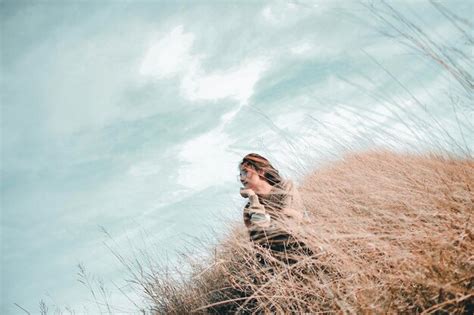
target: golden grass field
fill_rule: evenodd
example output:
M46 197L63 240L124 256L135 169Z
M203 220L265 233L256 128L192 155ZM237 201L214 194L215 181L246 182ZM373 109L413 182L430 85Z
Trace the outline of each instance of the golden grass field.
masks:
M144 277L142 284L155 312L172 314L197 313L457 313L472 313L474 309L474 233L473 229L474 197L474 161L441 156L401 154L384 151L371 151L344 156L341 160L322 166L305 177L300 188L311 219L292 232L313 250L313 256L301 255L298 263L288 266L274 259L271 272L256 262L255 256L257 249L248 241L244 223L234 225L231 231L217 247L211 260L187 259L192 275L180 277L157 272ZM270 253L259 250L264 255L271 259Z

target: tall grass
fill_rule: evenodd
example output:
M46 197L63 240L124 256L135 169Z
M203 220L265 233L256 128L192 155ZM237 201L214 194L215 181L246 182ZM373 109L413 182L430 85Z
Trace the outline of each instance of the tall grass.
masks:
M452 313L473 312L474 303L474 232L471 224L474 207L474 161L430 156L405 155L379 151L350 155L307 176L301 188L306 205L313 219L300 228L298 235L315 253L311 256L300 254L298 264L288 266L271 257L271 253L255 247L248 240L241 226L236 226L217 248L212 260L196 261L190 256L191 274L154 274L140 280L148 286L147 292L153 311L160 314L205 313L274 313L297 313L346 312L351 313L424 312L428 313L440 310ZM255 257L257 251L271 261L271 270L259 264Z

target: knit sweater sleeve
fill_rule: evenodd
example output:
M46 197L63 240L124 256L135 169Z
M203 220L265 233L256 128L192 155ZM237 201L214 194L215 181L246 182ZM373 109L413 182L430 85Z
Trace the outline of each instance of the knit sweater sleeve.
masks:
M270 217L265 208L260 202L257 195L249 197L249 202L246 206L244 210L244 221L245 225L249 228L265 228L269 226L271 221Z

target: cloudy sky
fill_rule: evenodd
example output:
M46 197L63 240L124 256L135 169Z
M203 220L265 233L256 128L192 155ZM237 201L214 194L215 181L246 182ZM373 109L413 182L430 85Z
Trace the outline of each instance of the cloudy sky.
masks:
M143 244L156 250L154 257L172 256L192 238L209 235L210 231L225 232L222 222L239 221L244 200L238 195L237 164L246 153L255 152L265 155L287 176L298 180L311 169L350 150L381 146L403 151L447 149L454 152L473 147L471 104L461 97L454 108L449 101L453 95L466 95L461 86L443 69L399 38L382 35L391 30L358 2L344 1L58 1L1 1L1 252L2 314L18 313L17 303L34 314L39 310L37 302L95 312L88 290L76 280L79 262L109 285L112 304L123 310L134 310L111 283L123 284L128 277L105 244L109 241L100 228L108 230L116 245L125 255ZM461 19L458 24L448 21L430 2L395 2L393 6L428 31L435 41L465 52L472 62L472 44L460 28L472 27L473 5L466 1L440 2ZM470 65L461 54L452 57L463 66ZM433 130L449 132L447 140Z

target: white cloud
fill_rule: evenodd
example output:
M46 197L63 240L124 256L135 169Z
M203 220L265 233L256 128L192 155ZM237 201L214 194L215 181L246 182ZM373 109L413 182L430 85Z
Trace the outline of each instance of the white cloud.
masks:
M224 71L220 71L209 74L204 73L198 70L188 72L184 78L181 87L185 97L192 101L201 100L216 100L226 98L232 98L242 103L246 103L252 95L254 91L254 87L260 78L262 74L267 68L268 63L264 60L254 60L242 63L239 67L234 67Z
M176 27L169 33L150 47L144 57L139 71L142 75L155 77L160 79L170 77L185 71L188 67L196 61L197 57L191 54L191 50L194 40L194 35L191 33L184 33L182 24Z
M298 8L295 4L291 3L277 3L275 4L266 6L261 13L264 19L268 22L272 24L277 24L289 19L288 15L292 16Z
M318 4L310 3L293 3L275 2L270 5L265 6L261 11L261 15L265 21L269 24L273 26L284 26L289 23L293 23L310 15L321 11L322 10L317 11L313 9L320 8Z
M298 55L302 55L307 53L311 51L313 47L310 42L302 42L304 43L300 43L292 47L290 50L293 54Z
M183 26L181 25L176 27L160 40L156 42L149 48L142 61L139 71L141 75L155 79L165 79L178 76L181 80L180 88L183 96L189 100L194 101L199 101L206 100L213 101L226 98L232 98L236 100L240 103L246 103L252 95L254 91L254 87L260 78L262 74L268 67L268 60L263 58L256 58L242 62L240 64L227 69L208 73L202 69L201 60L200 56L191 52L195 36L191 33L187 33L183 32Z
M185 143L182 147L178 157L185 165L179 169L177 182L186 187L195 190L202 190L208 187L216 185L222 185L223 182L232 181L235 176L237 167L236 164L238 159L230 151L226 150L232 143L232 140L224 133L220 127L218 127L205 134L195 138Z
M272 10L270 6L266 6L262 11L262 15L266 21L267 20L269 22L276 22L277 20L277 18L273 15Z

